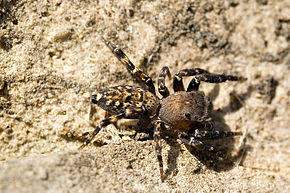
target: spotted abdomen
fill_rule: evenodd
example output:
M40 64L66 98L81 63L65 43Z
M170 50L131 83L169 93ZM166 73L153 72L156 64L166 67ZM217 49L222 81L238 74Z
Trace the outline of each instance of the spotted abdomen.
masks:
M113 115L121 113L130 108L144 108L146 113L150 116L152 116L156 114L157 108L157 100L155 96L150 92L141 88L137 87L121 85L120 86L116 86L106 89L95 95L94 96L93 94L91 99L92 103L96 104Z

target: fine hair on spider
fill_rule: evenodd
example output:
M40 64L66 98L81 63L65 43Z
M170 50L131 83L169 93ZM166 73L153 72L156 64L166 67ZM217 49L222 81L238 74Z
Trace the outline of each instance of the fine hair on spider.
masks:
M173 81L173 87L174 93L171 95L165 84L165 78L171 74L167 66L163 67L158 77L157 85L159 94L163 97L159 98L156 94L155 87L151 78L141 70L136 67L130 60L123 51L110 42L102 38L105 44L126 68L132 76L146 85L146 88L137 87L126 85L113 86L91 96L91 102L106 110L110 116L102 120L95 128L89 137L79 149L83 148L90 143L103 127L116 122L120 119L138 119L144 129L151 123L143 120L150 120L154 127L153 132L153 136L157 158L159 165L161 181L165 179L163 167L163 162L161 152L162 149L160 140L161 138L161 130L166 127L174 131L179 139L184 143L198 150L215 151L214 147L207 145L202 142L203 139L216 139L231 136L241 135L240 132L221 131L209 130L200 130L196 128L197 125L202 126L197 128L212 128L212 123L210 120L210 114L213 108L210 99L201 91L199 91L199 86L201 82L216 83L220 83L228 81L236 81L245 80L245 78L231 75L218 74L214 74L200 68L184 69L175 74ZM188 77L193 77L185 91L183 83L183 77Z

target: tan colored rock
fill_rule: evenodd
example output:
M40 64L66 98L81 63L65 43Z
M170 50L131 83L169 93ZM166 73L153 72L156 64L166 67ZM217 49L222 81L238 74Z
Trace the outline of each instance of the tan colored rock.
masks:
M289 5L288 1L136 1L123 1L117 2L103 1L13 1L4 0L0 2L0 158L0 192L86 192L147 191L238 192L289 192L290 171L289 132L290 115L289 84L289 28ZM124 124L120 126L120 132L113 124L102 130L96 138L96 142L80 152L75 150L82 144L72 134L90 131L103 117L103 112L98 107L93 121L88 120L91 94L111 86L122 84L137 85L126 70L105 46L99 37L103 35L122 48L127 54L135 65L142 69L155 80L162 66L167 65L173 75L182 69L200 67L215 73L233 74L247 77L247 82L229 82L217 85L202 83L201 89L213 99L214 109L213 117L216 121L216 129L246 132L246 152L242 160L236 159L233 166L233 158L241 143L239 136L235 141L218 141L214 144L222 150L227 147L226 154L232 159L211 163L211 157L203 161L198 154L188 150L179 140L167 139L162 141L164 162L169 175L165 183L160 183L158 166L151 140L141 141L130 139L133 132L124 130ZM172 93L172 80L167 79L167 85ZM63 135L70 131L70 136Z

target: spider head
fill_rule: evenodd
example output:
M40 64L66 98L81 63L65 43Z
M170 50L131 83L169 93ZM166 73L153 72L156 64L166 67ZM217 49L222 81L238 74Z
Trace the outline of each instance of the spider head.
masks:
M165 98L160 101L161 107L159 113L159 118L166 123L176 128L187 129L182 127L188 127L196 122L202 122L207 120L212 109L212 104L208 97L204 95L204 93L199 91L195 91L187 92L181 91L173 94Z

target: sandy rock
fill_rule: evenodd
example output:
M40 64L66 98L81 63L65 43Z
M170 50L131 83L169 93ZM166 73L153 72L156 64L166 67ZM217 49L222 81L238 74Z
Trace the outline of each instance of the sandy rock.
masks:
M229 1L132 1L128 0L116 2L106 1L18 1L2 0L0 4L0 158L0 192L96 192L145 191L240 192L290 192L289 142L290 105L289 68L290 63L289 46L289 13L290 9L288 1ZM214 107L213 118L216 122L215 129L244 132L244 136L233 139L218 140L212 144L225 154L224 159L194 151L172 137L162 139L163 158L168 177L164 183L160 182L157 163L152 140L145 134L137 133L137 137L133 137L135 133L123 124L111 125L102 130L96 138L94 143L81 151L76 151L83 141L77 134L94 130L95 125L104 117L104 112L96 107L93 120L89 121L90 95L111 86L122 84L139 85L101 41L100 36L104 36L124 50L135 65L142 69L156 81L160 69L167 64L173 75L183 68L202 68L214 73L222 73L242 76L248 79L243 82L228 82L217 85L202 83L200 88L212 99ZM167 79L166 84L172 93L172 79ZM236 156L240 148L245 152L242 156ZM185 85L191 80L186 78Z

